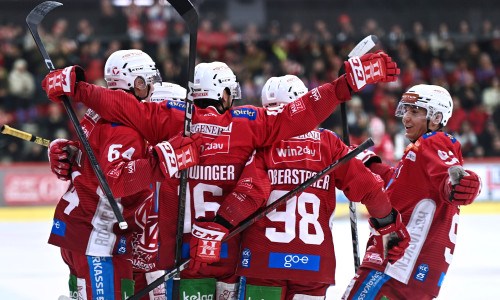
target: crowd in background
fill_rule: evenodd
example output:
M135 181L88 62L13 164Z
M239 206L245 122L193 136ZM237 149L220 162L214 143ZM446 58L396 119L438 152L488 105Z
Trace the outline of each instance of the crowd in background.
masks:
M354 45L369 34L376 34L380 40L374 50L383 49L396 61L401 69L399 80L394 83L368 87L348 102L348 121L352 143L359 143L371 136L376 143L375 150L388 164L399 160L407 143L400 119L394 118L394 112L402 93L412 85L426 83L443 86L450 91L454 102L453 115L444 130L454 135L462 144L463 157L500 157L500 28L488 20L483 20L480 31L473 31L465 20L456 25L443 23L437 28L427 28L416 21L411 29L395 24L387 28L379 26L376 19L369 19L359 28L354 28L349 15L343 14L337 20L337 25L330 29L322 19L307 25L296 21L287 29L274 20L261 27L249 23L246 28L235 29L229 21L201 18L198 34L197 62L218 60L227 63L238 77L244 100L238 100L234 105L260 105L261 88L269 77L293 74L301 78L309 89L336 79L343 62ZM107 1L102 1L99 15L91 20L84 17L77 20L57 19L50 28L40 27L41 37L56 68L77 64L85 68L88 82L104 85L103 75L104 63L109 55L119 49L139 48L151 55L160 70L163 80L185 85L187 78L187 64L189 35L185 24L171 7L156 5L149 7L128 6L124 8L114 7ZM62 105L50 103L40 85L48 70L26 26L0 22L0 125L5 124L50 139L76 137ZM2 135L0 139L0 162L47 161L46 151L41 146ZM340 114L338 110L321 125L342 134ZM77 114L82 115L87 109L76 102ZM450 26L460 28L450 32Z

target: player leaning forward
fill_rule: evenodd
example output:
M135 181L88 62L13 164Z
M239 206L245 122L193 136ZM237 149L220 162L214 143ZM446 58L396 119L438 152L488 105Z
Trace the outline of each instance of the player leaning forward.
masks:
M422 84L410 88L402 97L396 111L396 116L401 117L405 128L407 138L411 141L397 167L393 168L378 161L369 155L362 160L375 173L380 175L386 183L386 191L394 207L399 211L411 237L410 246L401 259L392 264L381 260L382 254L376 249L372 236L368 241L366 253L360 268L348 287L343 299L406 299L425 300L437 297L454 253L459 218L460 206L471 204L480 192L480 179L474 172L462 169L463 161L460 143L451 135L439 131L448 121L452 114L452 99L448 91L439 86Z
M384 193L382 179L368 170L359 159L354 159L325 176L299 195L288 200L287 204L255 223L242 233L241 258L237 271L238 275L247 277L245 289L240 287L245 299L261 299L272 300L291 299L318 300L323 299L329 286L335 283L336 260L330 226L336 205L335 188L342 189L351 200L365 204L372 217L371 224L381 233L380 246L384 235L388 236L386 245L394 241L394 247L388 250L387 260L395 261L402 256L409 242L409 236L396 210L392 209L388 198ZM272 203L312 175L320 171L349 152L349 148L333 132L322 129L315 129L308 133L275 143L271 146L259 149L249 160L240 178L236 189L226 197L213 221L198 219L194 227L201 231L210 229L222 236L260 207ZM272 77L265 84L262 93L262 104L272 113L276 113L286 104L295 100L307 92L307 87L295 76L288 75L281 77ZM193 260L199 264L217 260L205 253L203 256L193 252ZM204 236L204 240L210 240L213 246L218 242Z
M190 170L187 195L185 233L189 236L192 222L197 218L204 217L210 219L214 217L219 205L226 195L232 191L249 156L255 148L271 145L275 142L311 131L331 113L339 103L350 100L352 90L359 91L367 84L379 82L393 81L399 73L396 64L386 55L381 53L364 55L360 58L351 58L353 68L348 68L345 75L332 82L314 89L295 101L285 106L281 112L276 114L268 114L265 109L252 106L232 107L233 98L239 97L239 85L233 73L224 63L218 62L200 64L196 66L193 98L195 103L191 131L202 134L204 150L200 157L199 166ZM153 145L162 141L173 132L181 130L184 125L184 104L170 102L166 104L148 103L138 103L104 96L100 87L77 80L71 72L65 79L70 88L65 90L46 89L49 99L58 102L61 95L67 95L93 109L108 121L122 123L137 130ZM217 278L216 298L223 294L234 298L237 287L234 272L238 257L239 239L234 238L224 245L220 261L200 270L187 270L182 274L182 278L190 278L196 281L194 289L201 285L199 279L207 278ZM160 201L159 208L160 248L158 267L171 270L174 262L173 247L175 243L175 220L163 217L176 210L176 201ZM197 292L192 294L180 294L185 296L202 294ZM178 189L173 188L174 196Z
M164 166L165 159L161 154L170 146L168 142L159 142L153 149L148 148L142 136L135 130L122 124L107 122L90 108L80 123L86 135L114 195L129 226L127 230L119 229L117 221L93 171L90 161L85 155L75 155L71 162L71 173L68 171L70 164L62 160L68 159L67 147L80 154L79 143L66 140L57 140L51 143L49 155L52 169L61 179L72 180L68 190L56 206L54 222L48 243L60 247L63 258L70 270L70 294L72 299L123 299L133 294L135 288L141 288L149 278L161 275L156 273L156 234L154 192L150 187L151 183L164 180L170 176ZM113 53L106 62L105 77L108 87L99 89L103 97L119 98L126 102L138 103L142 100L149 100L155 82L161 81L154 63L147 54L139 50L123 50ZM42 84L45 89L63 89L65 85L63 79L70 74L84 78L84 72L78 67L71 67L61 71L55 71L49 74ZM162 287L150 293L155 294L154 299L162 299Z

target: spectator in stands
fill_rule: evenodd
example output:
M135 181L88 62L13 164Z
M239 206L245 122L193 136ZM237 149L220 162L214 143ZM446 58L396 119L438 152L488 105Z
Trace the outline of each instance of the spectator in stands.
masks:
M493 65L489 54L483 51L479 56L479 61L477 66L475 69L475 74L476 80L479 85L481 89L483 89L488 86L492 83L492 79L496 77L496 71Z
M33 96L35 92L35 85L34 76L28 72L27 68L27 64L26 60L22 59L17 59L14 63L13 68L8 76L8 80L9 94L12 96L16 96L17 100L13 99L12 101L19 101L22 107L27 107L30 103L30 101Z
M500 104L500 82L499 78L495 76L491 81L491 85L485 88L482 93L482 102L485 106L486 110L489 115L492 115L493 113Z
M260 49L253 43L250 42L245 45L245 54L243 55L242 62L245 69L253 76L261 73L263 69L264 64L266 60L266 55L264 51Z
M465 120L460 124L460 128L458 132L453 133L453 136L459 141L462 146L462 153L463 157L473 157L475 153L475 148L478 144L478 139L469 121Z
M100 0L101 8L96 27L100 29L96 33L99 37L104 38L125 38L127 29L127 20L125 16L121 10L113 7L110 0Z

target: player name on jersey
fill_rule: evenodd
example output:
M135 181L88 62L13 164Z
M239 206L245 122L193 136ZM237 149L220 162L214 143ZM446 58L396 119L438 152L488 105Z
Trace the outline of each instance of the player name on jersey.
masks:
M235 172L236 166L234 165L196 165L188 169L188 178L195 180L205 180L210 181L214 180L223 181L232 181L236 180L235 176ZM180 178L180 171L176 175L177 178Z
M271 181L271 185L284 185L286 184L297 185L301 184L318 173L307 170L295 169L268 169L268 175ZM311 186L319 189L328 190L330 181L330 175L326 175L318 180L313 184Z

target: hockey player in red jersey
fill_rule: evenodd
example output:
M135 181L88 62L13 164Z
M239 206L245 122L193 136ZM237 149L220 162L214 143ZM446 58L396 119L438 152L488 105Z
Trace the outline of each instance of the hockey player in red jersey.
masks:
M383 191L383 180L372 173L358 160L351 160L343 166L319 180L298 196L288 200L287 204L258 221L243 232L241 239L241 258L236 275L246 276L246 287L242 289L245 299L283 300L288 299L324 299L327 288L335 282L335 257L330 225L336 207L335 188L343 189L351 201L362 202L374 218L372 223L384 236L394 234L394 247L389 250L388 259L394 261L402 256L409 242L409 236L397 211L392 209L389 200ZM211 229L212 235L222 237L261 206L270 204L338 159L349 152L349 148L343 144L337 135L327 130L316 129L307 133L281 141L259 150L251 157L240 178L236 189L226 197L213 221L197 220L193 231L199 231L198 226ZM307 89L300 79L292 75L273 77L266 82L262 91L262 103L271 115L280 112L285 105L296 100L306 93ZM192 251L193 264L208 263L207 254ZM198 242L206 241L217 242L203 236Z
M338 79L314 89L295 101L285 106L281 112L270 114L264 109L251 106L231 107L233 100L240 97L239 85L233 73L226 64L220 62L202 63L196 66L192 93L195 104L191 129L192 133L201 133L203 137L202 152L200 158L200 165L189 169L184 231L186 235L185 249L189 252L189 238L193 221L199 217L213 218L222 200L234 188L245 163L254 149L263 146L270 145L276 141L303 134L313 129L329 115L339 103L349 100L351 90L358 91L370 83L394 81L399 70L387 55L380 53L366 55L352 59L352 67L346 69L346 76L342 76ZM180 130L184 127L185 104L169 101L165 104L149 103L140 104L113 97L107 97L100 87L80 81L63 92L52 92L46 89L51 100L58 102L60 95L68 95L92 108L105 119L114 122L119 122L138 130L152 145L162 141L173 132ZM216 296L234 297L237 286L234 272L239 250L239 239L235 238L222 246L220 253L220 261L205 268L185 270L181 277L192 279L181 284L181 297L202 296L215 297L213 288L203 293L198 289L203 283L198 279L218 279ZM159 201L159 243L159 267L170 270L173 266L177 207L173 201ZM170 193L160 191L160 196L174 198L178 191L176 186L170 186Z
M362 159L369 168L384 179L387 193L393 206L399 211L411 237L410 246L401 259L391 263L381 259L382 254L375 246L374 236L370 237L361 267L347 288L343 299L386 299L425 300L437 297L452 259L455 247L459 218L460 206L471 204L480 192L481 183L478 175L469 170L464 170L460 143L452 136L439 130L448 122L452 114L453 104L450 94L443 87L421 84L410 88L402 97L396 111L396 116L401 117L406 130L406 136L411 142L406 149L402 159L395 168L381 163L365 153Z
M125 299L134 293L133 270L151 271L155 269L151 256L156 255L156 249L150 254L151 243L156 244L155 227L150 225L154 218L154 194L150 184L174 174L175 168L181 169L192 164L179 166L175 162L175 155L168 154L185 150L179 146L192 143L193 139L178 137L174 146L167 142L160 142L152 149L148 149L144 140L138 132L121 124L104 121L98 114L89 109L81 122L82 127L93 149L122 212L130 227L126 230L119 229L113 212L101 189L88 159L82 155L77 142L61 140L54 141L49 148L50 167L60 176L71 180L70 187L56 207L49 243L60 247L63 258L70 268L70 298L87 299L97 299L101 297L108 299ZM131 102L149 98L153 89L153 85L159 77L154 63L148 55L139 50L125 50L113 53L107 60L105 68L105 78L110 89L120 89L115 91L106 90L106 92ZM77 78L84 78L83 70L71 66L63 71L56 71L49 74L43 83L44 88L63 89ZM69 162L63 161L69 158L69 152L75 153ZM145 227L149 228L149 232L144 232ZM71 172L68 172L71 163Z

